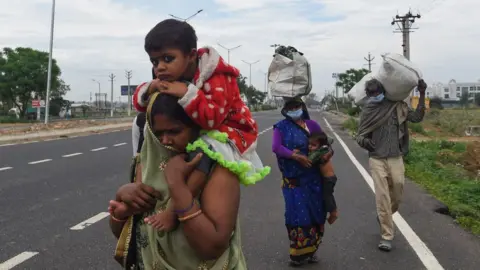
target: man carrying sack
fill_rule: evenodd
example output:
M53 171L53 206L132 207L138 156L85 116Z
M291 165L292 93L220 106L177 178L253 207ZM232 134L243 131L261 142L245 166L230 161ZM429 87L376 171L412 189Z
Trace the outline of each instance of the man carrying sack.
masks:
M407 122L417 123L422 121L425 113L425 91L427 86L423 79L419 79L417 88L420 94L419 103L415 111L409 108L405 101L392 101L385 98L385 88L379 80L373 79L366 82L365 89L368 99L362 111L357 138L357 143L363 148L369 151L369 163L372 177L374 181L377 213L377 217L381 230L381 240L378 246L380 250L389 252L392 248L392 243L394 236L394 226L392 215L398 211L403 191L405 176L405 171L403 157L409 152L409 134Z

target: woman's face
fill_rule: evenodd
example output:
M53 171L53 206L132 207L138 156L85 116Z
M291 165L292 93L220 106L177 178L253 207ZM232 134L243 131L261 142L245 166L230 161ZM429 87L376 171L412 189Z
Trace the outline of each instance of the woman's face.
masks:
M164 115L158 114L154 116L153 123L154 123L153 130L154 134L162 144L172 147L180 152L184 152L186 147L195 137L195 133L193 129L185 125L179 121L174 120Z

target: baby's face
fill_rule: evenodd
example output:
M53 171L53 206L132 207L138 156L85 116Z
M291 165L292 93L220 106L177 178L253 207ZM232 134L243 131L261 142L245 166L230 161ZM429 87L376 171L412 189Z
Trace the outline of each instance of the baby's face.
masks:
M320 148L320 144L318 142L314 141L309 141L309 151L312 152L310 151L315 151L319 149Z

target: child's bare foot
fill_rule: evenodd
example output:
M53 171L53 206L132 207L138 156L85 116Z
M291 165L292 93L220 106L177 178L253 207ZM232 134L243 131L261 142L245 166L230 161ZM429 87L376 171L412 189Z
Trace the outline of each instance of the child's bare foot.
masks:
M338 218L338 212L339 211L336 210L332 211L330 214L329 212L328 222L329 224L333 224Z
M145 217L145 222L150 225L154 228L160 231L163 231L167 232L171 231L175 228L177 223L176 220L176 216L174 212L170 211L167 210L153 215L146 218Z

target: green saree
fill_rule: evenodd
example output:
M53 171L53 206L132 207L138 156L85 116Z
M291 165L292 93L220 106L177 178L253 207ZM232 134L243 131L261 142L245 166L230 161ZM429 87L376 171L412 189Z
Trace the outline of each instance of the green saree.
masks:
M166 163L175 153L160 143L151 130L151 123L147 118L147 127L145 131L145 137L144 144L141 151L140 160L142 167L142 180L144 184L151 186L163 194L163 200L158 200L154 211L145 214L139 219L134 227L135 234L136 258L135 269L156 270L175 270L206 269L217 270L228 269L243 270L247 268L244 256L241 247L241 238L239 222L238 222L230 240L230 246L217 260L209 261L202 260L190 246L183 232L183 225L182 223L174 230L168 233L155 230L151 226L144 223L143 218L151 215L156 212L165 210L170 199L168 186L165 179L164 170Z

